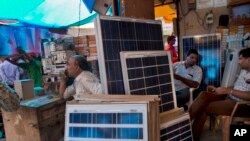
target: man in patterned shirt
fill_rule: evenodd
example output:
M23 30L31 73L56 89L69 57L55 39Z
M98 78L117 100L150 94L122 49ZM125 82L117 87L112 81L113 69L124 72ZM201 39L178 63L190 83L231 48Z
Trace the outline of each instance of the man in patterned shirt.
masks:
M81 94L101 94L102 92L102 88L98 78L92 73L89 71L89 67L87 62L85 58L83 56L79 55L75 55L70 57L67 64L67 68L66 72L61 74L61 79L59 91L63 98L66 99L70 97L70 96L74 96L75 99L79 98ZM75 78L73 84L67 87L66 84L68 77L72 77Z
M190 117L192 121L193 119L193 126L192 124L194 140L199 140L205 122L207 117L207 115L226 115L230 116L237 101L250 101L250 82L249 84L250 76L250 48L245 48L247 49L242 49L239 53L239 64L241 67L241 71L235 83L234 82L234 87L221 87L210 89L210 91L205 92L201 92L189 109ZM236 116L250 116L249 114L250 106L245 105L244 107L241 107L241 112L237 113L238 115ZM246 111L248 112L243 112Z
M178 62L173 65L174 76L175 80L175 87L176 91L177 103L178 107L183 107L183 105L185 109L185 105L189 100L189 93L190 93L189 89L192 88L197 88L200 84L202 77L202 69L197 65L198 56L199 56L198 52L194 49L190 49L187 54L186 60L184 61Z

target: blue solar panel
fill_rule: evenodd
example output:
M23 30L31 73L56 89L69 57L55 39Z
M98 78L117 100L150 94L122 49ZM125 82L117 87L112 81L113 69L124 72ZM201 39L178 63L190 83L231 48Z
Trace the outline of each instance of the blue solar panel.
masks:
M70 116L69 123L79 123L96 124L142 124L142 113L70 113Z
M121 58L123 75L125 91L127 94L136 95L159 95L160 99L160 112L168 111L176 107L176 103L174 99L175 94L173 88L174 88L173 77L171 72L172 70L172 65L168 65L172 62L171 61L170 53L166 51L126 51L121 53Z
M93 127L69 127L69 137L80 138L90 138L95 139L93 138L102 139L143 139L143 129L141 128L111 128Z
M163 50L163 46L162 29L161 22L157 21L149 20L139 20L130 18L112 17L101 17L96 22L97 28L96 26L97 38L97 46L98 58L100 66L101 77L102 84L105 90L105 93L110 94L125 94L120 59L119 53L122 51L132 51L155 50Z
M101 141L105 139L107 140L113 141L121 139L129 139L134 140L143 141L147 140L147 104L125 104L117 106L116 105L77 105L79 106L71 105L66 105L66 116L65 139L66 141L77 140L93 140Z
M213 85L217 87L220 86L222 77L221 74L221 38L220 34L210 34L206 35L200 35L189 37L184 37L183 40L183 56L184 60L188 51L189 50L193 48L197 50L200 55L199 62L198 60L198 64L203 70L203 77L200 88L202 89L206 89L207 85Z

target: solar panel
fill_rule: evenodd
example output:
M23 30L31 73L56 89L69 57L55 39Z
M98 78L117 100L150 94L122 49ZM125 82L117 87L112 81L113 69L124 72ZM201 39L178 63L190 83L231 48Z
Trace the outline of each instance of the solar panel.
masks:
M226 87L233 87L234 85L234 81L235 83L236 78L240 71L240 66L238 65L239 53L240 49L228 49L228 51L226 55L226 60L225 67L222 80L221 85L221 86Z
M162 27L160 21L148 20L142 20L129 18L119 17L111 17L101 16L96 19L96 24L97 48L100 71L100 76L103 87L106 94L125 94L122 73L120 58L119 53L122 51L132 51L155 50L163 50L163 46Z
M206 89L207 85L212 85L217 87L220 86L221 80L221 38L220 34L210 34L206 35L200 35L183 37L183 58L186 58L187 51L193 48L197 50L200 55L199 62L198 60L198 64L203 70L203 80L202 80L200 88L202 89Z
M188 114L185 114L181 116L174 120L172 120L168 122L161 124L160 135L160 140L163 141L191 141L193 140L192 133L191 124L190 119Z
M175 89L173 81L173 72L172 67L171 56L168 51L129 51L120 53L121 57L122 68L124 83L125 90L126 94L137 95L160 95L160 112L164 112L172 109L177 107L176 106Z
M65 141L89 140L94 141L111 141L124 140L147 141L148 139L148 132L147 113L148 109L147 108L148 104L98 104L100 105L94 104L77 105L71 104L66 104L66 116L65 137Z

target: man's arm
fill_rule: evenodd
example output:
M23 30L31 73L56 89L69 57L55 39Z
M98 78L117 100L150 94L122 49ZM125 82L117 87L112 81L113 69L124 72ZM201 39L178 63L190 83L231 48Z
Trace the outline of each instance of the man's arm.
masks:
M223 87L218 87L217 89L216 87L215 93L218 94L226 94L231 95L244 100L249 101L250 101L250 91L244 91L236 90L230 87L229 88Z
M61 80L60 83L59 92L62 98L66 99L75 94L76 94L76 91L74 86L72 85L68 86L66 85L68 78L68 76L66 72L64 71L65 72L61 72L60 75Z
M60 83L59 92L62 98L64 97L64 94L67 87L66 84L68 78L65 72L66 70L62 72L60 72L60 76L61 80Z
M231 94L231 95L239 98L247 101L250 101L250 91L241 91L233 89L232 88L229 94Z
M180 80L181 81L188 86L193 88L197 88L199 85L200 84L196 81L190 80L183 77L179 75L175 74L174 73L174 77L176 80Z
M64 95L66 88L66 82L62 81L60 83L59 92L62 98L64 97Z

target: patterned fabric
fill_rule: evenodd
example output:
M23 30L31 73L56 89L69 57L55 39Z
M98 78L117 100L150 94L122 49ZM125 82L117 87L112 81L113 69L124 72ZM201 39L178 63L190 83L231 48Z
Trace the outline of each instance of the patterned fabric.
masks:
M99 84L99 80L95 75L88 71L84 71L76 77L73 84L67 87L65 91L64 96L65 99L71 96L74 96L75 100L76 98L83 94L101 94L102 92L102 88L100 82Z
M195 65L191 67L187 68L185 67L184 62L183 60L182 62L178 62L173 65L173 69L174 73L181 76L185 78L193 81L198 81L196 82L200 83L202 79L202 70L199 66ZM176 91L183 90L181 89L189 88L188 86L179 80L176 80L175 78L175 87Z
M249 72L246 70L241 70L240 74L237 79L235 83L234 84L234 88L235 90L246 91L250 91L250 84L249 84L245 81L250 80L250 72ZM235 100L239 101L242 100L234 96L230 95L230 99L231 98Z

